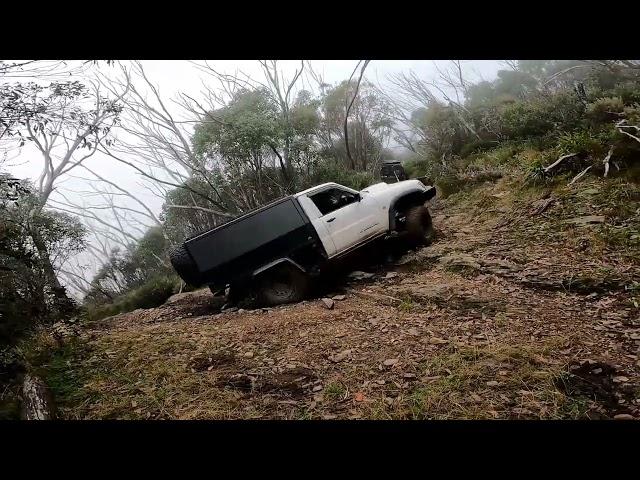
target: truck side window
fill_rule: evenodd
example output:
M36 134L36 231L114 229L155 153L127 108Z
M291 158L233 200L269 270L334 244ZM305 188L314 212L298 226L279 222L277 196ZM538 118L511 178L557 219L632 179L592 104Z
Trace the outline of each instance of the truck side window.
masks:
M355 202L357 200L357 196L350 192L336 188L332 188L318 193L309 197L312 200L323 216L333 211Z

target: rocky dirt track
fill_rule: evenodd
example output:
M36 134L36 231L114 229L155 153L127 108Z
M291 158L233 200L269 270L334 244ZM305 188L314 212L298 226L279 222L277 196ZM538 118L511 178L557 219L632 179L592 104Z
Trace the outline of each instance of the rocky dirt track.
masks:
M432 246L407 254L398 263L378 270L372 278L356 280L337 286L325 302L319 299L272 309L242 310L218 313L220 305L207 289L174 296L162 307L119 315L82 329L78 342L84 346L66 361L75 371L76 391L61 398L61 410L66 418L276 419L571 418L640 418L639 367L640 324L635 291L629 288L638 277L638 268L624 258L596 252L590 230L603 220L568 217L562 206L567 200L550 197L517 201L504 199L499 188L487 187L474 208L439 204L432 209L438 236Z

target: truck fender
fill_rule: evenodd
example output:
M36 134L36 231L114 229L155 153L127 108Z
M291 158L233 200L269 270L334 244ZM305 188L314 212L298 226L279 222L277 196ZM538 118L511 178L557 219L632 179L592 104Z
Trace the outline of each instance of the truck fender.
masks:
M289 264L300 270L303 273L307 273L305 269L300 265L288 257L283 257L285 258L280 258L268 263L253 271L252 276L254 278L260 274L272 269L284 263Z
M395 214L398 209L411 205L421 205L434 197L436 193L436 188L432 186L425 190L416 190L409 192L407 192L392 201L389 210L389 230L392 231L396 229L395 220Z

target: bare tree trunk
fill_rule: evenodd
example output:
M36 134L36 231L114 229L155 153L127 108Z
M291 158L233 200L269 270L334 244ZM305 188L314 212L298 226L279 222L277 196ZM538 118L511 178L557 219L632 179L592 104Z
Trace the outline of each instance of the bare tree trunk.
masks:
M353 97L346 107L344 123L343 127L344 131L345 144L347 156L350 162L351 168L352 170L356 170L355 162L351 154L349 145L348 134L348 120L349 114L354 102L358 95L359 87L366 68L370 61L371 60L366 60L361 69L360 75L357 82ZM349 80L349 84L352 76L353 77L354 71Z
M65 288L58 279L56 274L45 242L39 230L35 228L31 228L30 234L39 256L46 282L49 286L55 298L55 308L63 317L71 314L74 309L74 305L72 301L68 296Z
M27 374L24 379L23 386L23 419L28 420L50 420L54 418L54 407L52 397L48 389L44 383L40 378Z

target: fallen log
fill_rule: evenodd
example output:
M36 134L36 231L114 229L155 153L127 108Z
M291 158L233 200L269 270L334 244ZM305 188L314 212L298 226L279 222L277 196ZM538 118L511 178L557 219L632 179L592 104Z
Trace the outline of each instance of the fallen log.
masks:
M625 128L630 128L635 129L636 132L640 132L640 127L639 127L635 125L628 125L626 119L624 119L620 121L615 125L618 131L623 134L637 141L638 142L640 142L640 137L638 137L630 133L623 130Z
M44 382L37 377L26 373L23 384L23 419L28 420L50 420L54 418L54 414L53 401L50 393Z
M592 167L593 166L589 166L581 172L572 179L568 184L568 185L572 185L573 184L583 177ZM607 170L608 168L608 163L607 165Z
M559 158L552 164L548 166L543 169L544 173L547 173L556 167L565 160L572 157L577 156L577 153L569 153L571 154L564 155Z

